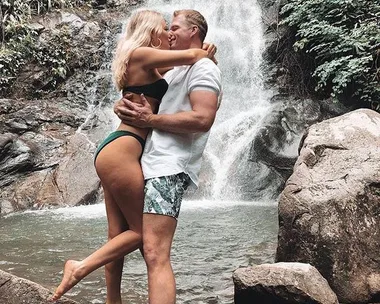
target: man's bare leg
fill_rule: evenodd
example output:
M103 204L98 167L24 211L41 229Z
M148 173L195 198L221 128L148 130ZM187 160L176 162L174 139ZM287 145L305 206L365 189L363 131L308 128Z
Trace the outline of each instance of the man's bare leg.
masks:
M169 216L153 214L143 214L143 243L144 257L147 265L148 275L149 304L174 304L176 300L176 284L170 260L170 255L172 242L177 223L176 219Z

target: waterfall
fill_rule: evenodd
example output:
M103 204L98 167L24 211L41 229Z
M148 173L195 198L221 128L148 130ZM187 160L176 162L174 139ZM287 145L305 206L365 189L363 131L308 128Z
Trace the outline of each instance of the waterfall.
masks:
M222 72L223 90L223 98L204 154L202 168L200 177L201 183L198 191L189 195L191 199L226 200L250 200L267 199L272 196L273 189L263 180L269 176L271 170L264 165L254 161L251 151L252 142L261 126L263 119L270 110L270 102L271 92L265 89L262 72L262 56L264 49L264 36L263 32L260 7L256 1L249 2L242 0L233 1L223 0L216 2L208 2L200 0L146 0L145 8L160 11L170 23L174 10L190 8L200 11L205 17L210 27L205 41L217 44L218 50L216 55ZM117 38L113 36L106 41L107 47L107 57L101 69L96 76L96 80L90 89L88 118L78 131L86 134L92 142L98 143L110 131L116 128L119 122L118 118L113 114L112 105L120 97L113 84L110 65ZM97 94L98 83L109 88L106 94L101 95ZM122 26L124 30L126 20ZM91 128L91 132L85 131Z
M86 93L87 113L86 119L78 128L76 132L85 136L95 149L101 140L110 132L116 129L120 122L116 115L113 112L113 103L120 98L120 94L117 90L113 82L113 78L111 69L111 65L118 38L121 33L121 31L125 26L126 21L122 20L120 23L120 31L118 35L115 35L108 27L105 31L103 39L103 44L105 49L104 54L104 59L98 71L94 72L92 78L87 80L88 85Z
M250 161L250 154L251 144L262 121L270 109L269 98L271 93L265 90L263 84L263 77L261 69L264 46L264 39L260 9L258 3L241 0L232 1L222 0L213 2L201 0L148 0L145 7L162 12L170 23L173 11L179 9L196 9L204 15L210 28L205 41L217 44L218 49L217 56L223 79L223 99L204 154L203 165L201 176L202 184L197 195L203 198L220 200L225 199L232 199L236 200L257 198L254 185L268 169L264 166Z

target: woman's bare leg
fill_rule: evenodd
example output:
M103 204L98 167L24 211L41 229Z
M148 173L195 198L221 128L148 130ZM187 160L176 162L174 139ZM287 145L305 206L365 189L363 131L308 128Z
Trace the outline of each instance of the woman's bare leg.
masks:
M134 244L134 250L142 246L142 215L144 191L143 193L144 182L141 168L138 157L128 161L127 152L122 150L127 146L131 147L132 143L139 145L135 148L141 148L136 140L130 137L124 137L119 140L108 150L104 149L104 153L103 157L107 157L107 153L111 152L110 157L115 158L115 150L118 150L122 158L116 167L112 169L112 173L109 172L109 165L105 166L105 172L101 162L97 167L98 173L102 180L103 188L112 194L113 201L116 205L107 204L107 214L109 221L109 231L111 231L111 237L121 241L120 245L125 249L127 243L131 244L131 240L125 240L125 233L133 231L138 235L139 242ZM120 290L121 276L123 264L119 262L107 264L106 269L107 299L107 304L118 304L117 299L120 294ZM123 217L127 221L130 230L117 235L118 231L117 224L112 224L121 220ZM138 154L134 153L128 155L140 155L141 151L139 149Z
M121 258L125 255L141 247L142 216L143 198L143 190L144 182L138 157L134 156L141 154L141 148L138 143L134 138L128 137L121 137L105 147L99 155L97 162L97 171L105 191L107 214L109 221L109 236L110 240L102 247L86 258L81 261L76 261L70 260L66 262L64 270L64 278L51 299L56 300L69 290L88 274L102 266L116 260L116 262L108 266L106 270L107 292L107 304L119 303L113 301L120 296L120 285L122 266ZM124 223L128 223L129 230L116 234L124 229ZM140 152L133 153L133 148L138 151L140 148ZM124 149L129 148L129 153ZM125 218L121 222L121 216Z
M105 274L107 290L107 297L106 304L121 304L121 284L124 261L124 255L120 258L112 261L105 265ZM111 193L103 186L106 205L106 209L108 224L108 239L109 241L128 230L128 225L120 209L117 204L112 197Z

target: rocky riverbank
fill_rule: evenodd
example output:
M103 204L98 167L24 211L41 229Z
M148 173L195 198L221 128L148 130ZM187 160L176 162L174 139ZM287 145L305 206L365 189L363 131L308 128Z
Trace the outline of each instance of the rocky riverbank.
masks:
M40 49L48 49L59 38L60 47L65 47L66 60L65 71L59 78L53 78L50 66L39 65L32 61L27 64L14 82L6 97L0 100L0 186L2 190L0 194L0 213L4 214L16 211L54 206L70 206L95 203L101 193L99 182L92 164L95 145L111 127L111 118L103 109L105 105L113 103L117 96L113 88L109 66L110 49L114 49L117 35L121 30L122 22L130 10L138 2L120 1L109 1L107 5L103 4L91 8L75 9L63 9L35 18L30 25L39 33L38 42Z
M257 302L282 304L289 303L318 303L323 304L350 303L350 304L379 302L380 289L378 249L379 245L380 167L379 153L380 143L380 114L370 110L358 110L312 125L302 140L300 153L294 168L294 172L288 180L279 200L279 230L276 263L253 266L236 270L234 274L236 304ZM9 274L0 272L0 286L8 286L6 290L23 299L33 298L29 293L23 293L21 286L25 281L14 278L10 281ZM12 285L8 281L18 283ZM37 289L34 284L32 290Z
M272 110L264 120L263 124L257 135L253 140L250 155L251 161L266 167L268 174L262 178L260 188L272 188L273 198L277 198L279 194L283 189L286 181L293 172L293 167L298 156L298 146L305 130L310 126L316 123L354 110L339 103L335 103L330 99L318 99L307 93L297 91L293 82L297 82L291 69L301 69L297 62L299 58L289 63L289 58L298 54L291 54L287 57L284 53L291 49L288 45L293 42L289 40L286 26L280 25L279 10L284 1L276 0L259 0L262 11L262 17L264 26L266 43L263 68L266 76L266 85L273 93L271 100ZM298 75L307 72L299 70Z
M380 262L379 258L380 234L380 114L371 110L361 109L311 126L301 142L300 154L294 167L294 172L288 180L279 200L279 232L276 262L298 262L312 264L329 283L318 293L311 292L315 284L308 285L312 280L307 276L290 279L294 266L278 267L283 270L281 275L276 275L276 264L236 271L234 277L237 303L249 303L248 299L263 298L270 303L288 303L289 298L291 303L336 303L331 300L317 300L317 296L321 296L331 287L341 303L374 303L380 300ZM304 273L299 266L296 273Z

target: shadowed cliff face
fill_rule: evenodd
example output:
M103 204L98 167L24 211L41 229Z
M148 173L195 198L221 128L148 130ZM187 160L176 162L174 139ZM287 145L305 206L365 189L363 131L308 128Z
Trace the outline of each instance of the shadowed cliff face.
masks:
M284 67L287 63L283 62L285 46L290 43L287 34L286 28L279 25L279 7L286 1L276 0L258 0L262 10L262 19L265 31L265 47L263 68L266 79L266 86L274 92L271 102L272 108L270 112L264 119L262 126L253 141L250 153L250 161L268 168L272 174L263 177L262 184L273 189L273 197L278 196L284 186L285 182L293 172L293 167L297 159L300 140L308 127L320 121L344 114L351 109L340 104L334 103L330 100L319 100L311 97L305 92L295 92L290 74ZM293 66L294 70L301 68Z
M113 127L111 105L118 97L111 80L110 65L117 34L121 32L121 23L128 15L129 10L128 1L112 1L112 6L121 5L114 9L104 9L105 3L98 1L102 9L88 9L76 12L62 11L49 14L32 21L40 36L39 42L41 49L62 33L66 40L67 62L66 74L59 78L51 78L51 66L43 66L30 62L15 81L7 99L0 99L0 184L2 188L0 196L0 213L52 205L73 205L96 202L99 194L99 184L92 162L93 153L97 144ZM277 197L291 173L298 153L298 145L304 131L310 124L347 112L346 108L324 101L296 98L290 92L280 63L276 61L280 52L283 32L277 25L279 1L261 0L262 20L264 25L266 49L263 66L265 86L275 93L270 102L271 110L260 119L261 127L249 140L247 151L233 161L230 171L224 173L229 179L228 187L242 191L241 200L272 199ZM196 196L207 196L213 187L213 168L203 171L205 181ZM238 172L244 172L245 181L230 179ZM204 167L210 166L207 158Z
M104 106L115 102L115 91L110 74L109 63L121 25L120 20L125 19L128 13L128 2L120 1L123 6L113 9L101 7L75 11L61 11L47 14L34 20L33 26L39 30L38 46L43 49L53 42L52 37L65 37L66 57L66 74L56 78L52 77L52 66L40 65L35 62L29 62L16 79L7 97L0 100L0 184L1 188L0 199L0 213L7 213L27 209L55 205L71 205L95 203L99 195L100 185L93 164L93 153L97 143L110 128L110 113L104 110Z

